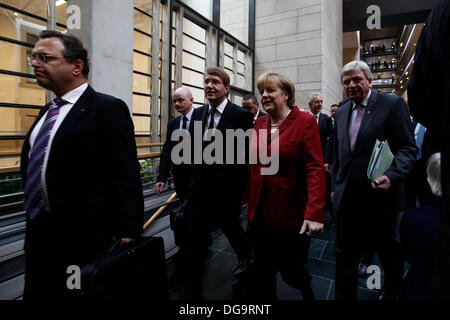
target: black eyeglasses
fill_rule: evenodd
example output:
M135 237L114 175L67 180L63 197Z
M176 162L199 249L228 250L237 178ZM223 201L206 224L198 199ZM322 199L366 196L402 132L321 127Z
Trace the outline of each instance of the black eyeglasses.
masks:
M44 54L46 53L36 53L38 54L33 54L29 56L28 57L28 61L30 64L31 65L34 60L38 61L40 63L46 63L47 61L59 58L63 58L61 57L60 57Z

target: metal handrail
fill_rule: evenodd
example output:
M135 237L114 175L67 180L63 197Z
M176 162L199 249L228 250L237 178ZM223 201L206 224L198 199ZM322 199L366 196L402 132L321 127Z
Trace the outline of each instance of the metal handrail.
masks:
M153 222L166 208L171 201L177 196L176 192L175 192L166 200L166 204L160 207L147 221L144 225L143 228L144 232Z

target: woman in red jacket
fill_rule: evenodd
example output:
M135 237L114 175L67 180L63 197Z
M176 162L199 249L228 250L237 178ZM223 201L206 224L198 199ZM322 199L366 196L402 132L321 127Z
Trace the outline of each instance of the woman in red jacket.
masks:
M279 168L275 174L269 175L264 171L268 166L259 157L256 164L250 166L248 205L248 215L250 223L250 234L254 250L254 260L258 286L255 291L263 298L276 299L276 275L279 270L284 281L301 292L304 300L314 300L315 297L310 285L311 277L304 268L307 259L310 242L310 236L314 233L323 231L323 214L325 199L325 179L322 149L316 120L313 116L294 107L295 99L295 87L287 77L276 73L265 73L257 80L257 87L261 95L261 103L268 115L258 118L254 125L255 132L251 144L251 154L260 154L263 148L267 148L262 154L267 153L274 163L274 156L279 158Z

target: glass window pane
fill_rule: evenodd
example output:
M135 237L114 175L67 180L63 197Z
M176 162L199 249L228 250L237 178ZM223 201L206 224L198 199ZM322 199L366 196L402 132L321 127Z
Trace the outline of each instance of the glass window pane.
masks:
M152 31L152 18L146 15L135 10L134 13L134 26L135 28L140 30L149 34L152 34L151 29Z
M134 3L135 7L136 7L142 10L147 13L151 14L152 12L152 0L135 0Z
M193 55L183 51L182 56L183 66L185 66L194 69L203 73L205 69L205 60Z
M235 85L234 77L234 73L231 71L225 68L226 69L224 69L229 76L230 78L230 83L231 85Z
M237 68L237 72L243 74L245 74L245 65L243 63L239 62L238 61Z
M238 52L238 61L242 62L243 64L245 61L245 53L238 49L237 54Z
M151 73L151 57L134 52L133 55L133 70L149 74Z
M21 104L32 105L37 105L41 106L45 105L45 90L36 84L34 79L3 74L0 74L0 102L7 103Z
M227 56L224 56L224 65L225 67L231 69L232 71L233 67L233 59Z
M190 7L205 17L210 20L212 20L212 0L180 0Z
M144 52L144 53L151 54L151 50L152 38L136 31L134 31L134 49Z
M202 74L183 68L182 73L182 79L183 83L193 84L194 85L198 86L203 87L203 74Z
M146 96L134 95L133 96L133 111L134 113L138 113L149 114L150 112L151 97Z
M233 46L226 42L224 42L224 52L225 54L230 56L231 58L233 55Z
M1 2L9 6L20 9L27 12L46 18L47 14L47 0L32 0L34 1L26 0L2 0Z
M133 116L133 121L136 135L137 134L150 134L150 120L151 118L149 117Z
M243 43L248 44L248 28L249 20L248 22L249 10L249 0L220 0L220 26L236 38L243 42Z
M30 74L34 75L34 71L31 65L28 61L27 58L31 53L32 48L4 41L0 41L0 69Z
M187 50L198 55L202 57L205 57L205 48L206 46L191 38L185 35L183 35L183 40L182 38L183 44L183 49Z
M133 91L143 93L150 94L151 86L151 77L138 74L133 74Z
M26 134L38 115L40 110L39 109L19 108L12 108L0 107L0 135L5 136L26 135Z
M241 88L245 88L245 77L241 75L238 74L237 79L237 86Z
M204 104L205 102L204 94L204 90L189 86L190 85L184 85L191 90L194 100L194 102Z
M60 4L61 5L56 6L56 21L59 23L66 25L67 21L67 1L64 2Z
M202 42L205 43L206 35L206 30L199 26L193 22L185 18L183 18L183 33L189 34L189 35Z
M13 11L1 8L0 11L0 35L4 37L30 43L34 45L35 40L27 35L34 35L36 38L40 31L47 29L46 26L46 21L42 21L34 18L29 17L25 15L17 13L17 14ZM29 42L30 38L34 41Z

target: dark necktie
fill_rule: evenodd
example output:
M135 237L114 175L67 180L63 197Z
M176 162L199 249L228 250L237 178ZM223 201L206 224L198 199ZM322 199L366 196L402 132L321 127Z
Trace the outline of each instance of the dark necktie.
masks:
M30 219L34 219L41 211L44 206L44 200L43 202L41 179L45 155L48 146L49 138L60 111L60 107L66 103L66 101L57 97L53 102L48 111L45 119L36 137L30 154L25 185L24 197L25 203L25 207Z
M214 115L216 111L216 109L214 108L210 108L210 112L209 110L210 116L210 120L208 128L211 129L215 128L214 127Z
M182 121L183 121L182 128L183 129L187 129L187 122L188 120L186 116L183 116Z
M363 113L361 105L356 105L357 114L356 115L354 123L352 128L351 135L351 150L353 153L354 149L356 140L360 127L362 118L362 113Z

